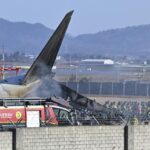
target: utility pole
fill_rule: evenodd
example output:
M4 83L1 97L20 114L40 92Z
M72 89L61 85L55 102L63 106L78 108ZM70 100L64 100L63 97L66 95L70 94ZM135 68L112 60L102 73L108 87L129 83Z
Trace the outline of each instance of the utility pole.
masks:
M5 77L5 69L4 71L5 67L5 48L3 43L2 45L2 59L3 63L2 68L2 78L4 81Z

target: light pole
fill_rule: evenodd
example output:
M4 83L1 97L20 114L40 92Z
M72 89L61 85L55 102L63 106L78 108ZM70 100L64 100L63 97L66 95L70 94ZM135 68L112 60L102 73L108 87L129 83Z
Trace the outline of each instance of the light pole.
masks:
M135 82L135 97L137 94L137 82Z
M113 86L113 81L112 84L112 97L113 95L113 91L114 87Z
M102 93L102 82L98 84L100 85L99 91L99 95L103 94Z
M126 82L124 80L123 85L123 96L125 96L125 86Z
M146 94L148 98L149 94L149 84L147 82L147 94Z
M77 67L75 71L76 78L77 90L78 93L79 91L79 83L77 77Z

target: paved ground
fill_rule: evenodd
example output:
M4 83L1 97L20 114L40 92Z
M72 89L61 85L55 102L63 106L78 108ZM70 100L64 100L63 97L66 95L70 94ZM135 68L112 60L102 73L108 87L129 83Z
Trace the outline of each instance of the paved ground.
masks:
M106 102L107 101L150 101L150 97L143 97L129 96L124 97L118 96L105 96L91 95L84 95L87 96L89 98L94 100L94 98L97 102L102 104Z

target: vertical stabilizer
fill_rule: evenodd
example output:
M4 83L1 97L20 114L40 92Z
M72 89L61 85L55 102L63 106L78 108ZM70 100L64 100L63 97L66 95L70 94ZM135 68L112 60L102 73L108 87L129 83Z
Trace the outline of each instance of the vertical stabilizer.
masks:
M22 81L22 84L27 84L45 76L49 74L50 74L51 70L53 66L57 55L63 39L68 26L71 19L71 17L73 13L73 11L69 11L71 12L68 12L55 31L39 55L30 68Z

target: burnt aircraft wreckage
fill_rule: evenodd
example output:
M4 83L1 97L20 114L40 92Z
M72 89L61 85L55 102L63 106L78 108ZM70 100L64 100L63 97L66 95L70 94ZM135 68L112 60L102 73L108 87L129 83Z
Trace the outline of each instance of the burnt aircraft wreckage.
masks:
M77 110L77 111L81 116L90 117L92 116L97 123L101 123L99 122L102 121L102 123L109 123L109 124L122 122L122 114L120 113L116 110L107 108L100 104L74 91L66 86L56 82L53 79L52 66L53 68L54 63L60 47L71 18L73 11L68 12L57 28L39 55L31 66L30 68L24 76L20 75L22 76L13 77L3 80L0 81L0 93L1 99L6 98L19 98L40 97L45 97L49 98L52 96L62 97L63 99L68 100L69 98L69 104L72 106L73 110Z

